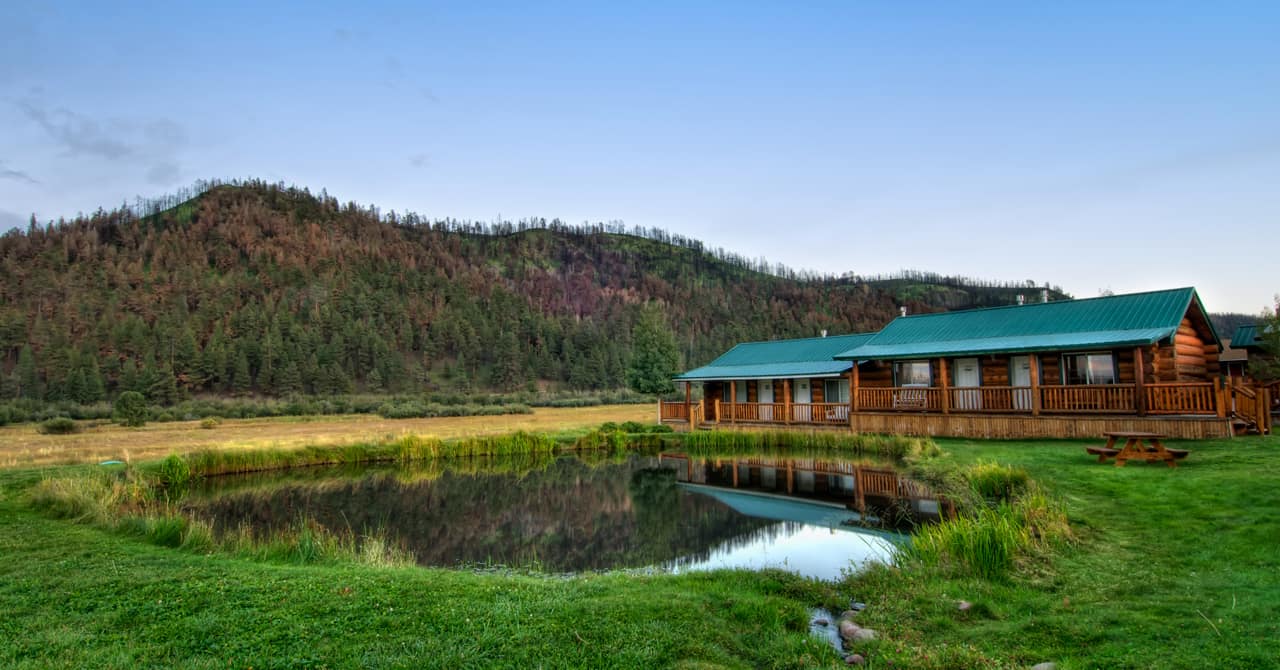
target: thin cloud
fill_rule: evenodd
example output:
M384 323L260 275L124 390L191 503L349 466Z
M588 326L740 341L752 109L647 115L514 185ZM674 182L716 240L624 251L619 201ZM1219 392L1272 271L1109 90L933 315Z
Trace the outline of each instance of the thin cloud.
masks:
M116 160L128 157L135 153L133 147L111 136L97 121L63 108L45 109L29 101L17 101L17 105L27 118L41 126L49 136L64 148L70 155L77 156L87 155Z
M409 157L409 161L410 165L416 168L424 167L427 163L429 158L426 153L418 153Z
M167 186L177 182L182 172L178 157L188 140L185 128L171 119L127 120L113 119L102 121L63 107L49 107L33 97L14 102L23 115L44 130L48 137L69 157L80 158L86 157L145 168L145 177L152 185ZM31 177L15 170L3 170L0 177L22 180L20 176Z
M25 172L3 167L3 163L0 161L0 179L6 179L39 186L40 182Z

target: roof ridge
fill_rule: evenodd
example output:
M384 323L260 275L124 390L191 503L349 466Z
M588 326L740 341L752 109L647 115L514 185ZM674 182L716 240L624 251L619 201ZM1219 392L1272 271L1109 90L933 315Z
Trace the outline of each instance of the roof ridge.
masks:
M1132 297L1162 293L1172 293L1180 291L1195 291L1194 285L1175 288L1144 291L1132 293L1116 294L1105 296L1096 296L1085 298L1075 298L1046 302L1042 302L974 308L973 309L913 314L898 317L894 320L937 316L942 315L965 314L1010 309L1021 309L1034 308L1038 306L1072 304L1102 300L1112 300L1120 298Z
M814 336L798 338L788 338L772 340L764 340L746 341L735 344L735 347L750 344L770 344L786 342L796 342L810 340L816 340L831 339L841 337L848 337L866 335L874 335L880 331L869 331L858 333L849 333L837 335L818 336Z

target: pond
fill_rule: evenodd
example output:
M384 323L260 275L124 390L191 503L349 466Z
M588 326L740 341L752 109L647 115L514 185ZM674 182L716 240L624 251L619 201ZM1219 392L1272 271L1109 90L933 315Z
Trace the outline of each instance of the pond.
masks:
M317 468L206 479L186 498L189 510L212 521L216 534L246 526L261 537L308 520L335 532L378 533L410 550L419 564L429 566L512 566L558 573L613 569L654 568L677 572L725 567L778 567L812 577L831 580L866 563L888 561L906 536L867 524L883 526L937 514L937 503L922 496L897 500L876 493L876 477L892 479L880 487L900 492L904 481L881 465L784 457L707 459L678 454L633 455L605 460L569 455L538 459L471 459L407 467Z

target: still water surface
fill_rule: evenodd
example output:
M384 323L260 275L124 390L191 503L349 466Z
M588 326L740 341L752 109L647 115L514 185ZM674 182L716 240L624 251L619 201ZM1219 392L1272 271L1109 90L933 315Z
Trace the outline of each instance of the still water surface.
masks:
M726 567L778 567L816 578L833 579L865 563L888 561L904 536L856 526L861 516L853 509L853 476L803 459L753 459L749 462L712 460L665 454L592 462L574 456L517 460L476 459L421 467L311 468L278 473L211 478L188 498L194 511L212 520L216 533L246 525L262 536L308 519L336 532L380 533L411 551L419 564L430 566L519 565L554 572L654 567L678 572Z

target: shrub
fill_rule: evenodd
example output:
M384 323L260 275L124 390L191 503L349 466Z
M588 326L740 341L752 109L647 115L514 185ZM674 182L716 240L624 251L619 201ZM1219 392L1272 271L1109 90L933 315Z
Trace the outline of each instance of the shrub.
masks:
M214 429L219 425L220 421L215 417L206 417L200 421L199 425L201 429Z
M148 415L148 411L145 397L140 393L131 391L120 394L115 403L113 416L116 421L122 425L130 427L140 427L145 425Z
M58 417L49 419L40 424L38 431L43 434L54 435L61 435L81 432L81 426L72 419L67 417Z
M963 474L973 491L987 500L1004 501L1011 500L1027 490L1029 479L1028 473L1023 469L996 463L985 462L969 467Z

